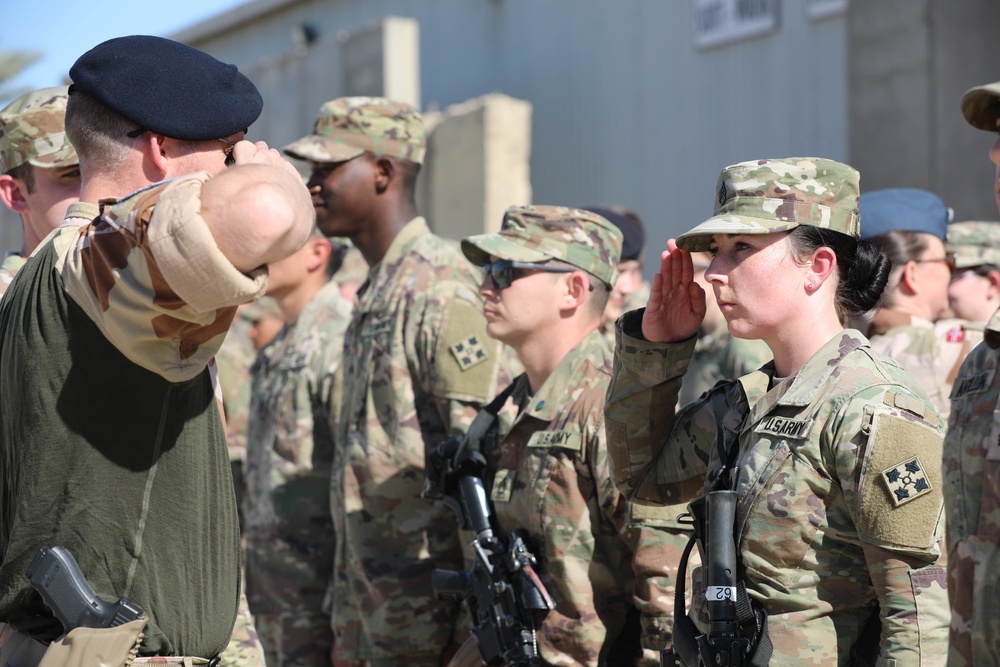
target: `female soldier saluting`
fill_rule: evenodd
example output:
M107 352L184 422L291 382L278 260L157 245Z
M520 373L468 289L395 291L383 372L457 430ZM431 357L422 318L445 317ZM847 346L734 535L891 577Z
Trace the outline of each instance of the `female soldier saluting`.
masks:
M606 407L608 443L616 485L635 501L656 504L684 503L713 490L733 490L737 497L733 535L740 578L752 603L765 611L774 664L785 667L869 664L900 667L944 661L948 621L942 541L941 453L943 422L925 394L896 362L873 352L862 334L843 327L850 317L873 309L885 285L891 264L879 250L859 239L858 173L847 165L813 157L745 162L726 168L719 178L715 216L668 244L646 308L620 317L614 373ZM676 398L705 308L705 292L693 281L690 252L707 250L714 256L706 273L733 336L766 341L775 360L738 380L725 380L675 414ZM704 603L705 591L695 589L695 606Z

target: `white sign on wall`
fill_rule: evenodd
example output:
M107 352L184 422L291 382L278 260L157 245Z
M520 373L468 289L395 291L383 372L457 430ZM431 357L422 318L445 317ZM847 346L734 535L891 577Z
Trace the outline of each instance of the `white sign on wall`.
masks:
M779 23L778 17L779 11L778 0L694 0L693 12L694 30L694 43L697 48L710 48L768 34L777 30Z

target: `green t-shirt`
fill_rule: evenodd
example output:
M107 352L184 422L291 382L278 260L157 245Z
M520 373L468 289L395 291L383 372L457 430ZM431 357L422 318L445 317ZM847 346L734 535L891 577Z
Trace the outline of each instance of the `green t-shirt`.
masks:
M0 305L0 554L0 619L45 640L58 636L63 629L23 575L38 547L60 545L70 549L95 592L108 603L126 597L141 607L150 619L140 654L211 656L226 647L238 609L240 550L236 508L224 431L208 369L190 381L173 383L128 361L66 293L55 267L56 253L51 242L26 267Z

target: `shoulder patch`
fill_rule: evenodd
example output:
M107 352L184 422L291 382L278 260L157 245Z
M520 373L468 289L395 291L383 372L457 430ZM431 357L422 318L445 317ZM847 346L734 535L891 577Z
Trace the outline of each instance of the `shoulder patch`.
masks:
M449 348L457 361L461 370L466 371L473 367L490 359L490 355L488 351L481 340L479 335L474 334L454 344Z
M434 365L436 373L432 380L433 392L440 397L473 402L485 402L495 390L496 374L500 360L499 343L486 334L486 321L479 306L461 299L453 298L446 304L437 334Z
M883 408L874 412L864 451L858 494L855 507L857 529L860 536L867 541L892 548L928 550L934 547L943 507L941 466L925 463L942 460L943 435L925 422Z
M917 456L906 461L886 469L881 474L890 492L890 496L896 507L898 507L932 491L932 487Z

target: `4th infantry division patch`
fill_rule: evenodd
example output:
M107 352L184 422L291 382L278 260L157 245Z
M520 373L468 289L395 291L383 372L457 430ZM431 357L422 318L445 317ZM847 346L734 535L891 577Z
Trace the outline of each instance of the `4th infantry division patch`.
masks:
M472 335L450 347L451 351L463 372L489 359L489 355L487 351L481 343L479 335Z
M914 458L882 471L882 476L889 490L896 507L900 506L930 492L931 485L918 458Z

